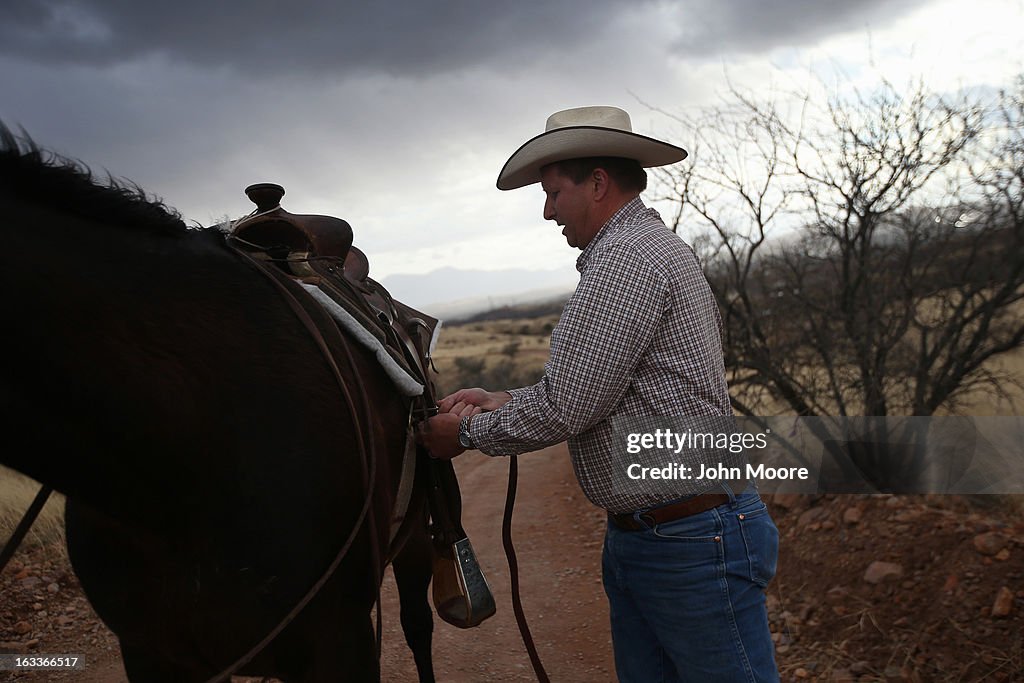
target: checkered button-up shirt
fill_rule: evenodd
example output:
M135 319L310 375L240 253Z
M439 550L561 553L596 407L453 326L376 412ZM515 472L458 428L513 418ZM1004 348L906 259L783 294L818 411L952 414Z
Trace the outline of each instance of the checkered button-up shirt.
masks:
M594 504L613 512L628 512L665 502L663 489L645 488L642 481L630 486L613 486L613 474L628 467L621 444L614 448L610 418L617 415L638 417L731 415L721 344L721 318L712 293L691 248L665 226L658 213L636 198L625 205L605 224L577 259L580 281L551 336L551 349L542 380L532 386L508 391L513 399L496 411L473 417L470 432L476 448L490 455L509 455L532 451L567 440L577 477L584 492ZM708 487L707 483L683 484L679 495L693 495Z

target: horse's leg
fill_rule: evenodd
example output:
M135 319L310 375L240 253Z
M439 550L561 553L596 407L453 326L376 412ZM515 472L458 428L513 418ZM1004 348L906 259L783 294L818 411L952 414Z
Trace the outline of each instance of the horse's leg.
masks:
M407 644L414 656L420 683L435 683L431 651L433 624L432 612L427 596L432 573L432 550L429 532L425 522L416 526L400 553L396 556L392 564L399 593L401 623Z

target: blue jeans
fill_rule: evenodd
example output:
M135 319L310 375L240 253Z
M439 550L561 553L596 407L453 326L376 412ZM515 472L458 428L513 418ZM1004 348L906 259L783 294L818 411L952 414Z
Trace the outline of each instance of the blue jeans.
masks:
M754 683L780 681L768 625L764 590L775 573L778 548L778 531L756 490L751 487L736 497L729 491L730 501L706 512L638 531L621 530L609 522L603 552L603 581L609 600L615 665L620 683L664 683L685 681L697 683Z

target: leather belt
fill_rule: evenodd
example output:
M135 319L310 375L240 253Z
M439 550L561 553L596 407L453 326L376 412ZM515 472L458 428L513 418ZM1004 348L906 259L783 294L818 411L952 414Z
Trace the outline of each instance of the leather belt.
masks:
M730 501L729 496L724 493L705 493L682 501L657 507L639 513L640 522L634 517L635 513L609 513L608 518L617 527L624 530L633 531L648 530L656 525L678 520L706 511ZM740 492L746 487L747 481L738 482Z

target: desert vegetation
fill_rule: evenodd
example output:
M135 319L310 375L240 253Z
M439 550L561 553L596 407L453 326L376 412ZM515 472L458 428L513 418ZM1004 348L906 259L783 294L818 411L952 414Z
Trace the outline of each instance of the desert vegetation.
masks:
M733 88L717 107L671 115L694 140L688 161L659 172L657 194L676 208L671 225L695 244L725 318L725 349L735 411L747 415L931 415L965 408L980 391L1000 399L998 410L1015 414L1014 392L1020 389L1020 375L997 361L1024 343L1024 116L1024 74L1013 87L999 92L936 93L920 82L899 87L883 79L864 90L841 79L816 91L778 92L773 99L759 99Z

